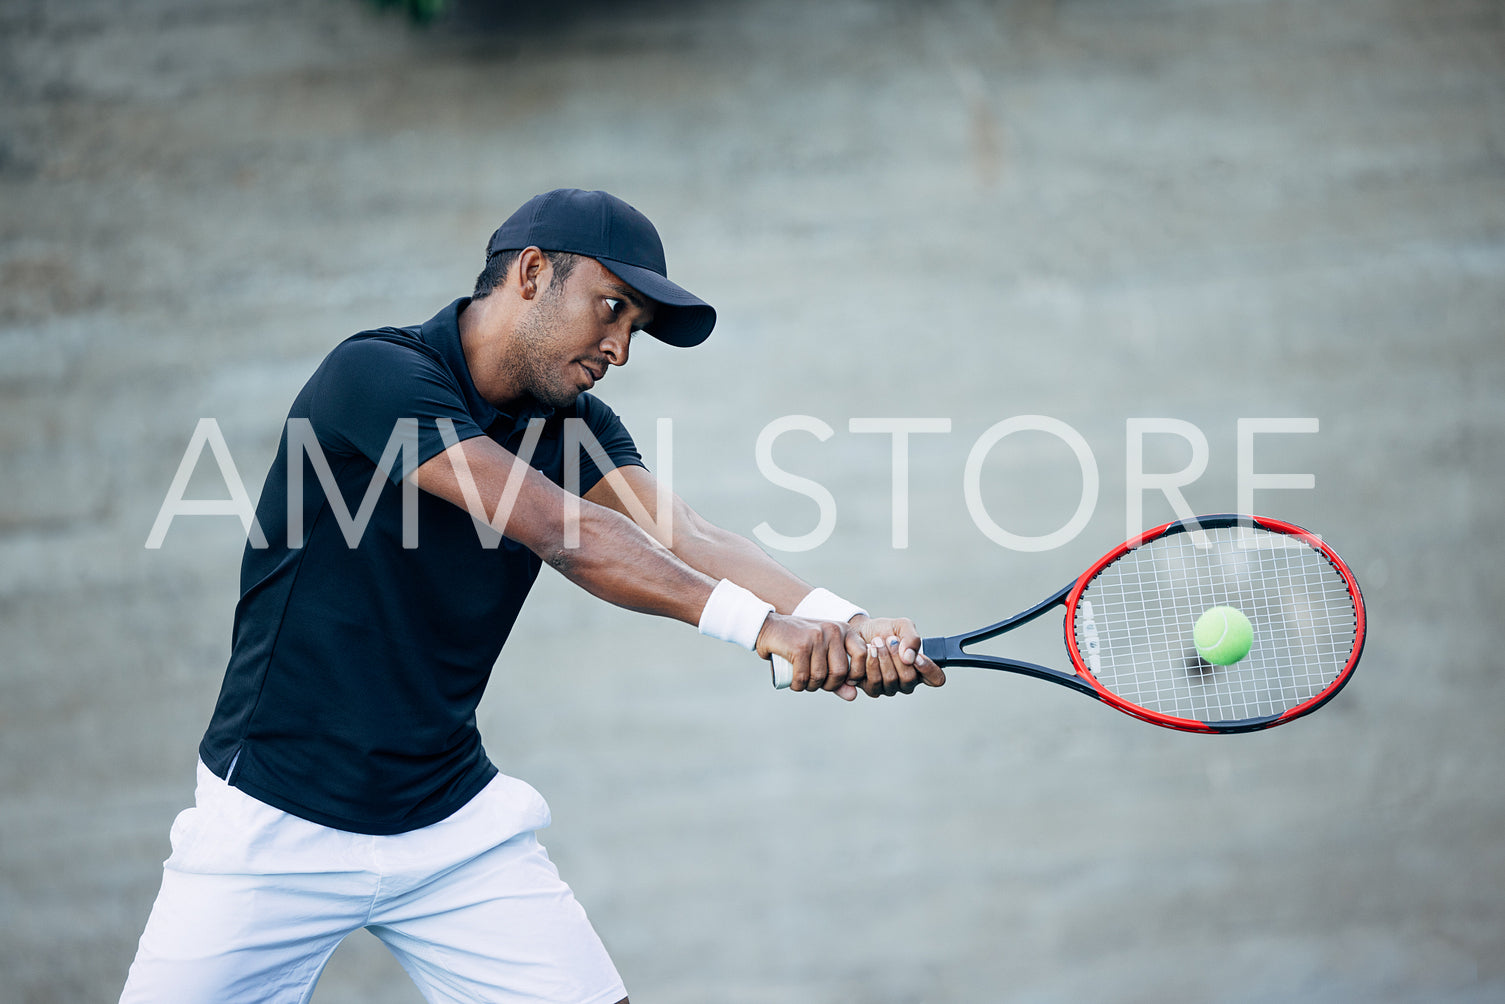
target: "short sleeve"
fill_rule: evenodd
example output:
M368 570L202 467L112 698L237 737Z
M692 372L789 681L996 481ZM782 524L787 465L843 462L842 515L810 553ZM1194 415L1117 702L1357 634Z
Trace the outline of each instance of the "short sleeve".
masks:
M448 448L440 424L445 420L452 424L456 442L485 434L469 413L452 373L420 344L398 337L355 337L334 348L311 382L308 416L322 449L330 453L362 456L377 465L395 435L402 435L399 421L417 420L417 454L412 466L419 466ZM401 480L404 465L393 465L386 473L394 483Z
M580 493L587 494L609 470L624 466L646 467L632 437L620 419L612 409L593 395L583 392L575 403L575 416L583 421L586 429L610 464L603 470L594 455L597 451L587 442L580 455Z

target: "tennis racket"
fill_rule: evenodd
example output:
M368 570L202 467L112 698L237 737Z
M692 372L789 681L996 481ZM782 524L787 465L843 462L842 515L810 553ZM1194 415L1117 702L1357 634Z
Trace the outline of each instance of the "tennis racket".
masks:
M1102 701L1135 718L1167 728L1204 733L1248 732L1284 724L1322 707L1348 682L1361 656L1365 635L1365 608L1355 576L1337 553L1318 537L1290 523L1257 516L1213 515L1164 524L1118 546L1055 594L1021 613L978 630L922 640L922 652L941 666L966 666L1015 672L1055 682ZM1064 606L1064 641L1073 672L969 651L970 647L1032 622L1057 606ZM1246 657L1230 665L1214 665L1199 657L1192 630L1201 613L1216 605L1239 608L1251 622L1254 640Z

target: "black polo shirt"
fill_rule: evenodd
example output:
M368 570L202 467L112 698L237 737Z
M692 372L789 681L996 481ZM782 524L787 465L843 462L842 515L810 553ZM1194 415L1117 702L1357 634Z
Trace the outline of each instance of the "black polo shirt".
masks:
M559 411L536 407L517 415L504 414L482 399L471 380L459 340L458 317L469 301L462 298L421 326L363 331L337 346L316 370L291 407L276 461L269 473L255 514L269 547L246 546L229 668L199 755L214 773L259 800L324 825L373 835L405 832L443 819L468 801L495 775L476 728L475 709L542 562L524 546L480 527L465 510L428 493L402 488L403 475L447 448L440 422L452 422L455 441L486 435L518 454L530 419L545 420L530 463L563 487L565 480L565 419L580 418L615 466L643 463L618 416L589 393ZM299 443L301 431L311 430L345 505L337 514L320 480L318 459ZM583 494L604 474L582 449L578 460ZM407 451L380 476L378 463L405 434ZM365 528L355 536L367 491L378 491ZM404 496L417 512L415 548L411 523L404 525Z

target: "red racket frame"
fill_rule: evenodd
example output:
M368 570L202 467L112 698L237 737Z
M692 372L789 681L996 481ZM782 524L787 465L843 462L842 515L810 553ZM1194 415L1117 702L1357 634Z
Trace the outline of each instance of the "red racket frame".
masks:
M959 665L1018 672L1064 685L1094 697L1133 717L1168 729L1208 734L1238 733L1267 729L1309 714L1327 702L1349 681L1363 651L1366 631L1365 608L1361 592L1352 571L1334 550L1314 534L1294 524L1266 517L1229 514L1217 514L1170 522L1146 531L1109 551L1075 581L1031 609L977 631L952 636L923 639L923 653L941 665ZM1076 644L1075 618L1082 594L1105 568L1131 550L1170 534L1230 526L1252 526L1293 537L1318 550L1340 575L1354 603L1356 620L1354 644L1342 669L1322 691L1302 703L1279 714L1255 719L1207 722L1164 714L1139 706L1108 689L1092 673ZM1075 673L1066 673L1036 664L965 652L965 646L991 638L1033 620L1061 602L1065 604L1064 639Z

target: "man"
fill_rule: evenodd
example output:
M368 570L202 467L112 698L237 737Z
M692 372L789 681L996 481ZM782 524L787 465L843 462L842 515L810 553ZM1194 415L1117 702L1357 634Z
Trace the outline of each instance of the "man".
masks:
M173 823L171 857L121 1000L170 1002L306 1001L325 962L345 935L364 926L387 944L430 1001L545 1001L605 1004L627 998L607 953L533 834L549 822L544 799L525 783L498 773L482 748L473 713L529 587L544 562L605 601L697 625L702 632L793 663L793 690L881 696L945 682L940 669L922 656L912 622L875 618L824 590L813 590L744 538L714 526L656 484L615 413L586 391L626 360L637 329L680 347L703 342L716 321L711 307L668 280L658 233L641 213L607 193L560 189L530 200L494 233L476 290L421 326L364 331L335 348L296 398L256 513L267 547L247 544L229 668L200 752L197 801Z

